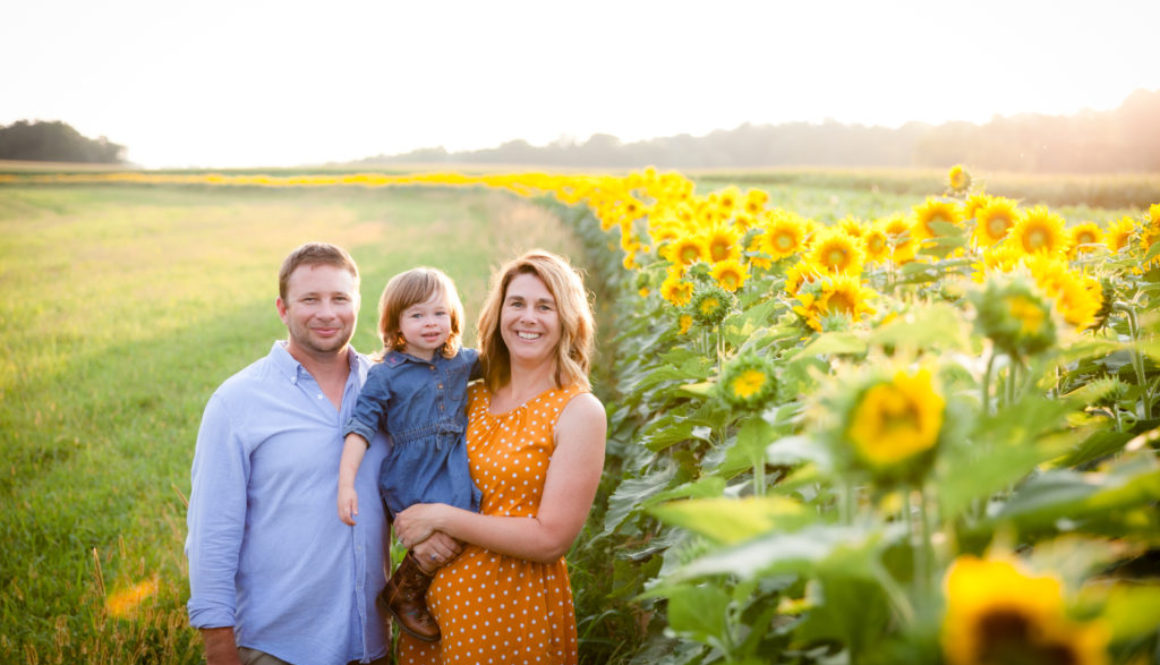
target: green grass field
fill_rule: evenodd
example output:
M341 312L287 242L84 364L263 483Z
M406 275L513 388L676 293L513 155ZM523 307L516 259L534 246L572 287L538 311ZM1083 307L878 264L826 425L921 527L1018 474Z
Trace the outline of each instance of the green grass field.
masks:
M283 256L305 240L325 240L347 246L361 266L363 306L354 345L364 351L374 350L378 296L388 276L419 263L439 266L456 279L472 322L494 266L523 249L539 246L570 253L557 221L537 206L500 193L481 190L365 189L284 190L114 186L0 187L0 280L6 296L0 304L0 450L0 492L6 508L0 515L2 590L0 594L0 662L56 663L199 662L200 644L185 618L184 504L197 427L205 400L222 380L264 354L285 331L276 314L277 270ZM107 598L135 587L152 590L122 619L106 610Z

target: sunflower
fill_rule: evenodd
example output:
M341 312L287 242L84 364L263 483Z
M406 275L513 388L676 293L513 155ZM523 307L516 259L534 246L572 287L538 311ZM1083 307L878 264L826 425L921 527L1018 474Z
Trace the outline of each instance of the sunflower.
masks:
M722 321L732 307L734 300L733 295L718 286L713 285L705 287L700 287L696 289L688 306L694 322L707 327L715 326Z
M636 270L640 268L640 264L636 260L637 255L635 251L626 252L622 262L622 267L626 270Z
M683 312L678 318L678 332L682 335L687 334L693 323L693 319L691 315Z
M1106 319L1111 310L1107 308L1111 303L1106 302L1101 281L1089 275L1072 271L1055 296L1057 306L1065 321L1081 331L1099 327Z
M977 193L969 196L964 202L962 207L964 220L976 219L979 212L995 198L983 193Z
M1010 272L1018 267L1024 255L1015 247L1005 244L999 244L986 249L983 253L983 273L988 274L996 272Z
M704 248L698 237L687 234L678 238L667 246L666 258L673 264L687 267L706 258Z
M1006 241L1021 250L1026 254L1044 253L1048 254L1061 253L1066 250L1066 237L1063 218L1052 212L1045 206L1035 206L1027 211L1012 228Z
M741 235L743 235L756 226L758 222L757 216L744 211L735 213L732 222L733 228Z
M626 195L626 197L622 204L622 213L625 219L630 221L634 221L649 213L648 207L638 200L630 195Z
M815 266L806 261L800 261L787 269L785 275L785 289L788 294L793 295L797 295L803 285L817 281L820 277Z
M1037 255L1032 257L1025 257L1024 262L1039 288L1052 300L1065 321L1080 330L1084 330L1094 325L1097 321L1097 315L1102 307L1102 293L1098 280L1070 269L1064 261L1044 255Z
M679 275L671 274L663 281L660 290L661 297L673 305L679 307L683 307L689 303L693 294L693 283L682 279Z
M864 257L859 240L839 229L828 229L820 231L807 255L807 259L821 268L823 272L834 273L842 273L856 275L861 274Z
M890 257L895 263L900 265L913 261L917 250L917 243L914 236L913 223L906 217L899 214L879 221L885 235L887 236L891 249Z
M769 194L765 190L757 189L751 189L746 192L744 203L744 210L750 215L755 217L759 215L764 211L769 199Z
M1148 239L1148 245L1160 239L1160 203L1150 205L1142 230L1142 234Z
M948 185L950 190L957 193L965 192L970 187L972 178L969 172L961 165L956 165L951 167L948 173Z
M1012 227L1019 221L1020 215L1017 209L1017 201L999 196L990 199L988 203L978 210L976 216L976 223L973 236L977 247L990 247L996 245L1006 238Z
M857 275L838 274L824 276L814 281L805 283L794 296L801 304L793 308L813 330L820 332L846 322L858 322L877 311L868 303L878 295L874 290L863 285Z
M732 259L737 260L741 258L742 251L741 240L741 234L728 226L720 225L708 230L700 240L704 251L703 255L709 262L716 263Z
M710 271L710 276L723 288L728 291L733 292L737 291L746 281L749 277L749 272L745 265L736 259L727 259L713 265Z
M757 409L769 402L776 396L777 383L774 365L767 357L754 354L746 354L733 359L723 367L720 380L717 384L717 394L727 404L736 408Z
M942 648L949 665L985 665L1011 663L1023 665L1055 665L1061 663L1076 665L1106 665L1108 633L1101 623L1075 623L1064 615L1063 584L1055 577L1027 575L1014 562L1001 559L981 559L965 554L954 561L948 572L945 582L946 610L941 633Z
M717 202L717 198L711 195L711 198L702 200L699 205L695 208L696 214L696 223L699 228L710 228L723 223L731 213L721 208Z
M1132 237L1135 232L1135 222L1131 217L1125 216L1110 225L1104 236L1108 247L1114 253L1130 245Z
M878 381L865 388L856 401L847 419L848 425L844 435L860 460L875 470L886 470L906 463L935 447L940 435L944 419L945 401L936 386L930 370L920 369L912 373L900 369L891 378Z
M730 216L740 203L742 197L739 190L736 186L731 185L715 194L715 202L717 206L726 217ZM712 199L714 195L710 195Z
M761 250L773 260L779 260L799 252L806 246L807 226L802 218L795 214L784 211L779 211L771 216L764 232L761 236Z
M669 213L665 213L662 217L658 217L654 222L649 225L648 234L652 241L658 245L666 245L684 235L675 216Z
M956 226L962 226L963 216L961 205L953 201L932 198L928 198L925 202L915 207L913 211L916 222L914 231L917 239L921 240L935 238L942 235L934 225L939 222L952 224Z
M1146 255L1154 244L1160 241L1160 204L1153 204L1149 209L1149 217L1141 230L1140 239L1140 247L1142 252ZM1160 264L1160 258L1155 257L1144 266L1146 268L1153 265Z
M890 246L889 239L881 225L876 223L871 225L864 230L862 237L862 243L861 247L865 255L867 262L874 263L883 263L890 258Z
M1081 254L1094 251L1095 245L1103 244L1103 230L1093 222L1084 222L1070 228L1068 232L1068 257L1074 260Z
M622 224L620 228L621 232L620 241L620 245L621 249L627 252L635 252L641 249L643 246L638 235L633 230L631 224Z
M862 237L865 227L862 221L849 215L838 222L837 227L852 237L857 238Z

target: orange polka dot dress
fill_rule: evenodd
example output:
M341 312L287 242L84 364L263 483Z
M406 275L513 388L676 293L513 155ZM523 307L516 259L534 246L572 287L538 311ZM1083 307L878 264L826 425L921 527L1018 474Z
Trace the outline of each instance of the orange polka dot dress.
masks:
M563 557L547 565L495 553L469 544L461 555L437 573L427 593L428 608L442 629L441 642L425 643L402 634L399 644L399 665L472 665L493 663L553 665L571 665L578 662L577 633L569 577ZM555 425L568 400L584 390L578 386L549 390L504 414L490 414L490 392L479 382L469 389L467 445L471 476L482 493L481 513L487 515L533 517L538 509L555 440Z

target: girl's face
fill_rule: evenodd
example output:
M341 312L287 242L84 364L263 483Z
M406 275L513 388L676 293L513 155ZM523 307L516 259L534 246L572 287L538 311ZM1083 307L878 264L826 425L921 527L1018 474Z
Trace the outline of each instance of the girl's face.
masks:
M508 350L513 364L530 364L553 360L561 337L561 327L555 299L539 277L529 273L521 273L510 281L505 292L501 313L500 326L501 336Z
M450 335L452 323L452 310L443 294L435 293L427 301L409 306L400 315L399 328L405 342L404 351L413 356L429 361L433 358L434 354L442 348Z

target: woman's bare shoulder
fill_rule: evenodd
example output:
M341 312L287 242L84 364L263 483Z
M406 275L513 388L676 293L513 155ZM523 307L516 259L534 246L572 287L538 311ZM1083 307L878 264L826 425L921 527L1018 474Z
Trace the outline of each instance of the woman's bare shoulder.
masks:
M587 424L596 421L604 422L606 418L605 410L601 401L590 392L585 391L576 394L568 401L560 415L561 424L576 423L583 423Z

